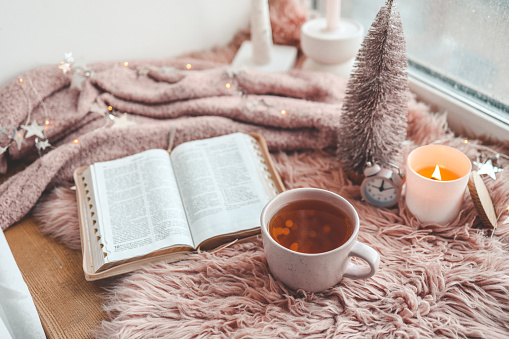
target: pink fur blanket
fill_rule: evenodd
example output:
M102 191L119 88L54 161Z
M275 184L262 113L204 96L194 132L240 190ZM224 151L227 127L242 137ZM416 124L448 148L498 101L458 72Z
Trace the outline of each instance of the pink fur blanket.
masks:
M83 82L81 91L70 87L71 79L53 65L22 73L23 84L16 79L0 90L0 127L17 128L34 120L41 124L47 118L50 123L47 136L53 147L38 156L31 138L18 149L14 143L0 158L0 171L5 172L13 159L27 161L29 166L0 185L0 225L3 230L18 221L38 203L34 212L44 232L78 251L80 245L74 192L69 189L72 172L78 166L129 155L149 148L166 148L171 127L177 127L176 143L238 131L261 133L266 139L286 188L317 187L333 191L347 198L359 212L361 222L360 239L381 252L380 270L374 277L363 281L345 280L321 294L290 290L273 278L268 269L260 240L234 245L216 253L198 253L179 263L154 265L111 281L104 306L109 317L95 333L98 338L199 337L256 338L260 337L309 338L338 337L351 338L467 337L504 338L509 337L509 225L500 223L494 234L481 226L469 195L465 194L461 214L448 225L422 224L409 213L403 200L394 209L378 209L360 202L359 187L350 181L341 167L340 156L322 150L334 148L339 143L337 132L345 81L334 76L297 70L284 74L263 74L253 71L233 72L223 64L231 60L233 48L218 52L204 53L201 60L189 58L129 62L127 67L120 63L100 63L90 66L94 74ZM466 145L446 128L445 115L435 114L412 97L409 101L408 141L405 150L437 140L461 150L474 160L480 141L472 140ZM272 22L276 43L298 43L295 34L304 15L281 15L290 1L277 1L278 20ZM485 179L498 215L508 203L509 175L504 171L496 181ZM106 109L110 104L119 118L124 111L136 125L112 128ZM0 136L0 147L9 143L8 134ZM502 149L500 144L494 143L490 147ZM290 13L301 14L293 7Z
M432 224L423 225L410 214L402 200L395 209L378 209L360 202L359 188L347 179L337 156L322 151L274 152L273 157L286 187L317 187L327 189L346 197L359 212L361 223L360 239L381 253L380 271L373 277L364 281L345 279L336 286L322 293L311 293L290 290L272 277L268 268L260 239L230 247L213 254L205 253L193 254L186 260L176 263L154 265L114 280L105 296L105 309L109 317L95 333L98 338L195 337L256 338L323 338L327 337L356 338L462 338L506 338L509 334L509 226L500 224L494 236L480 226L470 197L466 193L461 213L455 221L445 227ZM65 186L52 191L37 207L35 213L45 232L58 237L69 246L80 249L75 194ZM422 128L413 135L418 137L430 131L444 136L443 117L429 115L422 104L412 113L421 118L411 120ZM503 178L486 182L499 212L503 210L508 188L507 174ZM472 155L472 149L457 138L447 138L446 143Z

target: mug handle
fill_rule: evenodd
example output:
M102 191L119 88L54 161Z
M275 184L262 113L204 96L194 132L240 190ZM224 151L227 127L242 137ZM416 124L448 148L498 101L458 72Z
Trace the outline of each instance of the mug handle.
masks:
M366 261L369 265L369 267L360 266L353 263L349 261L343 277L354 279L365 279L369 278L375 274L378 268L380 261L380 256L378 252L369 246L363 243L356 241L356 243L353 247L348 256L351 257L358 257Z

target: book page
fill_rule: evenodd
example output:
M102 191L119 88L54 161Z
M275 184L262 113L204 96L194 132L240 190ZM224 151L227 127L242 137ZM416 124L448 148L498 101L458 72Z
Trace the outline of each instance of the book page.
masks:
M189 142L180 145L172 151L171 157L194 242L196 247L206 239L216 236L259 227L261 211L271 197L266 191L259 159L256 154L254 146L255 141L251 136L240 133L236 133L219 137Z
M192 246L193 243L168 153L164 150L155 149L112 161L97 163L91 166L95 196L98 208L97 212L103 249L107 255L104 262L112 262L146 254L162 248L173 246Z

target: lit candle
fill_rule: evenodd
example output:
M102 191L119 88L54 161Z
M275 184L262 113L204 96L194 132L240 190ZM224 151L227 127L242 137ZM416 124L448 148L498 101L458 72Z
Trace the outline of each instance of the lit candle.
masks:
M457 174L441 165L437 165L434 167L428 167L418 170L417 173L427 178L434 179L440 181L448 181L455 180L460 178Z
M442 179L440 171L440 168L437 164L435 168L435 169L432 175L431 174L431 179L439 180L441 181Z
M455 219L460 210L471 169L471 162L465 154L458 150L448 146L440 145L429 145L417 148L410 153L407 160L406 197L406 203L409 210L423 223L430 223L445 224Z

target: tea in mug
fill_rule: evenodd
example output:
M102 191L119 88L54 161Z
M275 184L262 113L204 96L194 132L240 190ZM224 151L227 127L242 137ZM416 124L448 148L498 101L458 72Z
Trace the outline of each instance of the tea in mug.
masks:
M345 243L352 235L354 228L353 223L342 210L332 205L322 201L314 200L299 200L290 203L279 210L272 218L269 223L269 233L276 242L289 249L297 252L306 253L320 253L329 251L339 247Z

